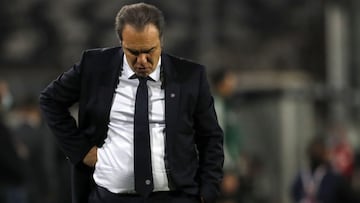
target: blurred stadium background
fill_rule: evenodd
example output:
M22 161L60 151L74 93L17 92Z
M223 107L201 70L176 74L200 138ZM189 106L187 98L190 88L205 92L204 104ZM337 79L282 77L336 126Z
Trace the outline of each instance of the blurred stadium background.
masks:
M350 158L354 157L359 147L360 129L360 1L355 0L205 0L161 1L151 0L146 2L158 6L164 13L167 23L165 33L164 50L173 54L194 60L206 65L209 74L223 67L233 69L239 82L231 100L235 107L234 122L238 122L241 127L241 147L239 156L249 154L258 161L261 171L256 177L255 195L261 197L258 202L290 203L289 188L296 171L302 166L305 159L304 149L309 139L318 132L325 130L331 136L336 136L344 139L350 152ZM13 108L30 100L37 100L40 91L55 77L72 66L79 58L84 49L119 45L113 27L115 14L122 5L137 2L129 0L116 1L84 0L1 0L0 7L0 80L7 82L14 102ZM15 126L18 118L9 112L8 126Z

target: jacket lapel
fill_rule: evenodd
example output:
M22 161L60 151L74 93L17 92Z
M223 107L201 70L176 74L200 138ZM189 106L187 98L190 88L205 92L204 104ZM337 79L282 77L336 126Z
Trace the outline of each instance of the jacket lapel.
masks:
M166 141L167 147L168 145L167 150L171 150L171 143L168 141L172 139L170 135L174 134L176 131L176 125L179 106L180 92L180 86L178 82L178 76L171 61L169 56L163 53L162 58L162 65L164 70L165 80L165 126L166 124L165 130L167 138Z

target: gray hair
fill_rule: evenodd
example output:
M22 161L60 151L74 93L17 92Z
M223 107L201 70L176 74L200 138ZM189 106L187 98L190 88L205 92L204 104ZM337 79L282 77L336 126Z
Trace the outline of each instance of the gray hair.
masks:
M143 3L132 4L123 6L117 14L115 21L115 29L121 42L122 40L122 32L126 24L130 25L140 31L143 30L146 25L151 24L155 25L159 32L160 40L162 40L164 25L165 27L165 22L163 14L161 10L154 6L149 4Z

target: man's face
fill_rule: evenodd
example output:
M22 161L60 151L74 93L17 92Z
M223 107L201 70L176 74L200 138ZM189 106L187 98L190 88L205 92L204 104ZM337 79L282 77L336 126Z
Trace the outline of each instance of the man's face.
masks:
M122 47L126 56L128 63L133 71L139 76L145 77L154 71L159 60L161 53L161 42L158 29L152 24L148 24L140 31L130 25L125 25L122 34Z

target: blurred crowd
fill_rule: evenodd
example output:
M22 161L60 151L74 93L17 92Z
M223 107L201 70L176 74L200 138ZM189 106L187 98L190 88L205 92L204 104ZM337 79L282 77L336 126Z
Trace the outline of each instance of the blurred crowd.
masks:
M321 1L299 0L279 0L275 1L259 0L214 0L210 2L203 0L184 0L181 4L170 1L147 0L146 2L159 6L164 12L167 22L165 35L166 41L164 45L167 51L181 56L198 60L204 63L217 65L224 64L239 64L238 68L292 69L303 68L320 76L323 72L324 64L321 52L323 41L321 41L322 34L321 19L323 14ZM83 49L108 46L115 46L117 39L113 30L114 14L122 5L136 2L136 0L117 1L83 0L73 1L69 0L59 1L33 0L23 1L0 1L0 27L2 31L0 39L0 64L14 64L20 66L51 66L51 69L65 70L71 62L75 62Z
M289 184L288 195L292 202L297 203L360 203L360 152L355 150L349 139L345 128L337 123L332 123L328 129L320 130L310 138L303 153L305 154L306 159L303 165L301 165ZM233 105L231 101L237 84L237 79L233 70L223 67L212 74L211 80L213 87L215 102L215 106L218 116L219 122L224 132L225 140L224 144L225 156L224 171L225 173L222 185L222 194L217 203L267 203L272 202L271 197L264 188L264 184L261 179L264 172L264 161L255 154L243 150L241 124L235 119ZM272 183L272 187L277 187L279 183Z
M70 194L69 171L67 163L64 156L60 152L55 144L53 137L47 128L44 124L38 108L38 103L36 98L30 98L20 103L14 101L6 81L0 81L0 137L1 143L0 164L0 203L57 203L70 202Z

